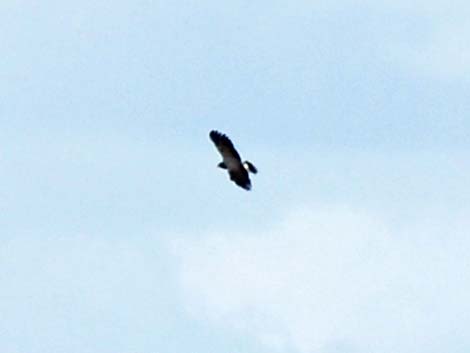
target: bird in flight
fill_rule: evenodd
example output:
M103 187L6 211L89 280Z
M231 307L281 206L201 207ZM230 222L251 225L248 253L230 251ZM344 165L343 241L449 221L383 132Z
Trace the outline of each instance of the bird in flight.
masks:
M218 164L219 167L228 171L231 180L236 184L246 190L251 190L251 182L249 177L249 173L257 174L257 170L255 166L248 161L242 162L241 158L230 139L226 135L214 130L212 130L209 135L212 141L215 145L217 149L222 156L223 161Z

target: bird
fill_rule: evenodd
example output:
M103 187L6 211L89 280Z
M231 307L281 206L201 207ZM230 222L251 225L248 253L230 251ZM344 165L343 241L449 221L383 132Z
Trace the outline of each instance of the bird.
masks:
M242 162L241 158L229 137L219 131L211 130L209 136L210 138L222 156L223 161L218 164L217 166L228 171L231 180L240 187L246 190L251 190L251 182L249 177L249 173L257 174L258 170L251 162L247 161Z

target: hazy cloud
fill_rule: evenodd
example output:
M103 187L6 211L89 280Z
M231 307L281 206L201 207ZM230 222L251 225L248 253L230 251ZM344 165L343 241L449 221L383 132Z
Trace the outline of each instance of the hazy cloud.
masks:
M399 229L392 229L374 215L347 209L302 209L289 215L279 224L264 233L250 232L210 234L199 240L181 240L173 245L180 262L180 277L189 310L198 318L235 329L254 336L271 347L282 348L292 346L299 352L334 352L369 351L392 352L441 351L444 347L456 349L470 345L464 329L470 322L470 306L465 294L470 288L468 251L470 243L465 236L469 221L459 220L452 223L431 226L424 221Z

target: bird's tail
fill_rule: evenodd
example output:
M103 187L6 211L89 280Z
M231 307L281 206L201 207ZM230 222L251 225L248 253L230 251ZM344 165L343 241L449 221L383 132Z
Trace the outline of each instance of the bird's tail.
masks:
M254 174L256 174L258 171L256 167L250 162L249 161L245 161L243 164L244 168L250 172Z

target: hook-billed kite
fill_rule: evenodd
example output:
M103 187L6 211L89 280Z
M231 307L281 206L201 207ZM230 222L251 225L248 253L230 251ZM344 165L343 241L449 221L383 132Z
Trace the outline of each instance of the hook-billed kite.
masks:
M214 130L209 133L210 138L222 156L223 161L218 164L219 167L228 171L231 180L246 190L251 190L251 182L249 176L249 172L256 174L257 170L253 164L248 161L242 162L239 154L234 147L233 143L231 141L226 135Z

